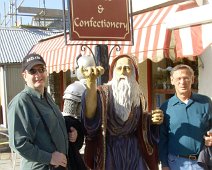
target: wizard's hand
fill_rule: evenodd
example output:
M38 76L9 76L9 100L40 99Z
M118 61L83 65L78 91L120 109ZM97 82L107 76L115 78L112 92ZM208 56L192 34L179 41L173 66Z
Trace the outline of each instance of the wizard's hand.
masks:
M164 117L163 111L159 109L154 109L156 110L152 110L152 114L151 114L152 116L151 121L152 119L152 124L160 125L163 121Z
M95 66L91 67L85 67L87 68L83 67L80 67L80 71L83 75L85 78L86 79L89 81L95 81L97 78L98 77L104 74L104 68L100 66L95 67Z

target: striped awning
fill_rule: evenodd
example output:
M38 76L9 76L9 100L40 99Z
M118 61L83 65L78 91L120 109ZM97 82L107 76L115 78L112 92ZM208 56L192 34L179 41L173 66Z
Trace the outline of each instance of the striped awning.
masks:
M111 42L107 41L69 41L69 35L66 36L68 44L69 45L65 45L65 40L64 35L55 36L51 38L41 41L33 47L30 53L36 52L43 56L47 64L47 68L50 74L54 71L57 72L70 70L74 70L75 66L75 58L81 53L81 45L88 44L92 45L88 45L93 52L96 44L104 44L108 45L108 50L110 54L110 61L118 55L123 54L128 54L133 55L137 57L139 64L148 58L155 62L161 61L165 57L169 58L169 52L175 48L170 46L171 34L171 30L168 30L166 26L166 21L168 17L175 13L179 6L178 4L170 6L144 13L133 16L134 40L134 46L131 42L115 41ZM116 50L112 44L121 45L120 51ZM84 53L89 55L91 53L89 50L85 50ZM82 44L80 45L75 45L77 44Z
M212 44L212 31L211 33L212 27L212 23L207 23L209 24L204 24L186 27L187 28L182 28L174 30L175 39L176 43L176 57L178 58L182 58L187 57L191 59L194 57L201 55L206 48L210 45Z

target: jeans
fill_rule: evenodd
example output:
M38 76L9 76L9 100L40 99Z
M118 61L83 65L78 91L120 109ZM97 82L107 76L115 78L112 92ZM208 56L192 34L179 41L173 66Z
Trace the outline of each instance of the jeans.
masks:
M192 160L180 157L178 157L174 155L169 154L168 157L168 161L170 169L171 170L203 170L205 169L197 164L197 160Z

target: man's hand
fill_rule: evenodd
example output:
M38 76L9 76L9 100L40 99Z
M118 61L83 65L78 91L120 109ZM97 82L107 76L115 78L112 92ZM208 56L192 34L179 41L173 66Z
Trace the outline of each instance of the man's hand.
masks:
M159 109L154 109L156 110L152 110L152 117L151 121L152 119L152 124L156 124L159 125L163 122L164 116L163 111Z
M52 165L56 167L60 166L65 167L67 167L67 159L65 154L64 154L56 151L52 153L52 157L50 163Z
M74 127L70 127L70 132L68 134L70 143L71 142L75 142L77 138L78 134L76 129Z
M207 131L207 135L205 136L204 137L205 141L205 145L208 146L210 146L211 148L212 144L212 131Z

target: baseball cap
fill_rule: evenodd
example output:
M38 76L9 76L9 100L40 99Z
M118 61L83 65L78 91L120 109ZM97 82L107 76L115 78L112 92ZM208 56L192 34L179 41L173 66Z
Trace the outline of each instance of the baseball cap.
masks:
M33 66L40 64L46 66L46 65L45 61L44 61L42 56L38 54L34 53L30 54L27 54L29 55L25 56L22 62L22 72L24 72L26 70L31 70Z

